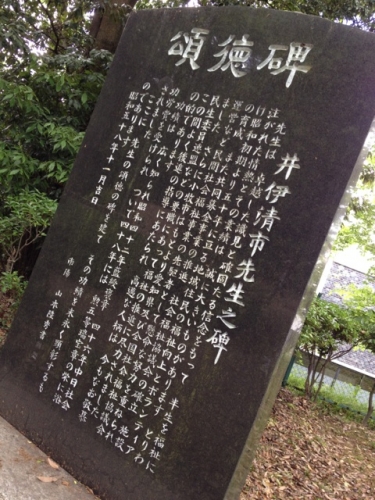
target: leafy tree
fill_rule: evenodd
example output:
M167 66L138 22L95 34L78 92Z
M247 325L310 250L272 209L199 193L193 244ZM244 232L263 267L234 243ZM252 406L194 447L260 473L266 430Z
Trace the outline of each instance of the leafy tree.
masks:
M15 195L9 195L4 202L4 214L0 221L0 230L3 252L2 261L5 262L5 273L12 273L15 264L20 258L23 250L41 237L45 236L45 232L56 209L57 203L38 191L29 191L25 190Z
M257 8L270 8L280 10L293 11L300 12L305 14L314 15L353 26L370 31L375 31L375 4L374 0L311 0L247 0L196 0L196 5L201 6L245 6ZM184 6L190 2L182 0L138 0L137 8L148 8L173 7Z
M336 250L341 250L351 245L356 244L364 254L371 255L375 262L375 242L373 237L375 225L375 193L374 189L375 183L375 147L374 145L365 162L363 170L358 183L355 189L342 226L335 244ZM373 267L369 273L374 275L375 271Z
M62 2L57 0L53 2L31 1L27 7L27 15L23 9L23 1L8 1L0 10L0 30L3 49L0 53L0 103L2 111L1 120L3 135L0 144L0 183L6 192L15 192L26 187L39 189L51 196L58 197L69 173L102 85L111 57L103 51L89 50L91 42L88 33L88 24L83 14L84 2Z
M18 275L19 274L15 271L11 273L2 273L0 284L0 291L2 295L0 303L0 347L2 346L5 340L5 336L3 334L11 325L14 316L26 287L27 283L22 276Z
M361 340L361 347L375 354L375 290L370 286L366 286L359 288L351 284L346 290L339 290L347 307L349 307L357 311L359 315L363 318L367 326L366 333ZM374 410L374 404L373 400L375 392L375 379L371 389L369 392L368 409L363 421L366 425L369 422Z
M73 164L112 57L108 51L95 49L93 41L89 34L90 22L88 15L93 11L94 3L89 1L33 0L26 2L22 0L6 0L0 7L0 107L0 125L2 132L0 144L0 268L13 269L15 261L19 259L19 252L42 235L48 226L54 210L54 203L47 200L58 200ZM11 225L17 234L17 245L9 232ZM27 226L22 231L19 216L21 212ZM36 215L35 206L39 207L43 225Z
M356 309L348 307L344 308L336 304L316 298L313 302L308 312L298 343L298 347L306 353L308 357L308 372L305 383L305 393L308 397L316 399L322 385L326 368L329 362L333 360L341 357L363 341L367 332L368 326Z

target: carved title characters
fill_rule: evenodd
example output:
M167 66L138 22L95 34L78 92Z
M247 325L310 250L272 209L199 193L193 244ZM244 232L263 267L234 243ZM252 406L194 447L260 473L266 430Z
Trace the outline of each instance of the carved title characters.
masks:
M270 70L270 74L275 75L288 71L289 73L286 83L286 88L290 87L297 72L307 73L312 67L304 64L307 56L312 49L314 45L300 42L291 42L289 46L280 44L272 44L267 48L270 52L268 56L260 63L256 67L257 70L262 70L265 66ZM236 40L236 36L231 34L224 42L218 43L218 47L224 47L212 56L216 58L220 58L219 62L206 70L209 72L214 72L218 70L225 71L230 68L233 76L237 78L245 76L250 70L251 55L254 42L249 40L250 35L246 34ZM182 56L174 65L178 66L189 60L192 70L198 70L201 66L196 62L199 57L203 46L209 33L209 30L193 27L190 33L180 31L169 41L173 42L178 41L172 45L168 51L168 55L177 56ZM276 54L280 51L288 51L286 59Z

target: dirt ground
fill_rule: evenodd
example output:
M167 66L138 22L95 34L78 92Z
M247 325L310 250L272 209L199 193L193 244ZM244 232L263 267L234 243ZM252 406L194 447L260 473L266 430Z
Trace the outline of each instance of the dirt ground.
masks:
M310 500L358 500L362 499L375 500L375 431L331 413L286 389L281 389L266 430L262 437L253 466L239 500L282 500L287 499Z

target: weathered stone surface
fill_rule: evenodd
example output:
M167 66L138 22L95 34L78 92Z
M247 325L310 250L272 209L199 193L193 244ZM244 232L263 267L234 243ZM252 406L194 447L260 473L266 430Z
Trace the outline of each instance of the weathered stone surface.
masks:
M260 9L225 8L168 10L136 13L131 16L53 224L1 358L1 414L106 499L235 499L296 338L289 333L307 284L375 114L374 83L375 78L374 35L311 17Z

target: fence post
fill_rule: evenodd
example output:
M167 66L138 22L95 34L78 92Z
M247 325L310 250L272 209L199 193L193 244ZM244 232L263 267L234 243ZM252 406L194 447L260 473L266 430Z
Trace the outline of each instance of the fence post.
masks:
M337 379L341 369L341 367L338 367L336 370L335 374L331 383L331 387L333 387Z
M296 356L297 355L293 354L284 376L282 383L282 387L284 387L287 385L288 379L294 364L296 357Z

